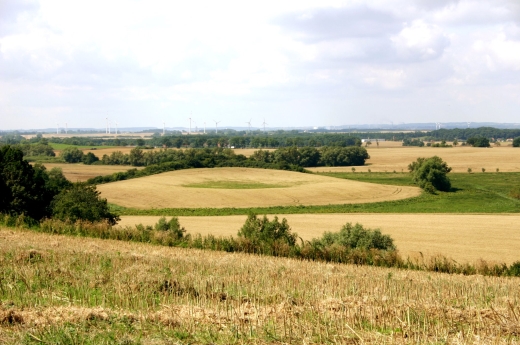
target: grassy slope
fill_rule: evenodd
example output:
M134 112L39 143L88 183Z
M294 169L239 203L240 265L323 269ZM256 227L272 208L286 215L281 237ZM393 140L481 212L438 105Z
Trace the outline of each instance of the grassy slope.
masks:
M507 196L512 187L520 185L520 173L504 173L476 173L472 174L462 173L449 175L452 182L453 191L447 193L441 192L435 195L424 193L419 197L396 201L346 205L301 206L274 207L239 209L235 208L207 209L160 209L144 210L125 208L115 205L111 205L113 209L124 215L173 215L184 216L195 215L199 216L210 215L233 215L246 214L253 212L260 214L338 213L360 212L365 213L516 213L520 212L520 201ZM366 182L406 186L414 185L408 173L324 173L324 175Z
M0 313L0 344L171 344L184 343L243 344L317 343L321 344L480 343L509 343L518 341L519 278L470 277L348 265L336 265L261 256L161 247L151 245L33 233L29 231L0 229Z

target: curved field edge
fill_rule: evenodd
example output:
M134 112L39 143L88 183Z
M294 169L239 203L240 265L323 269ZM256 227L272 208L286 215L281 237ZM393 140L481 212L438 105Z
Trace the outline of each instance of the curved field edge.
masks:
M210 168L178 170L126 181L120 181L101 185L97 187L102 197L121 206L145 209L160 208L238 208L288 206L299 205L321 205L378 202L404 199L420 195L421 191L418 187L408 186L404 187L355 181L311 174L288 171L248 168ZM279 188L239 189L234 186L240 183L246 185L262 183L282 186ZM229 188L188 188L184 186L201 184L205 185L224 184Z
M162 208L148 209L126 208L111 203L111 208L123 215L205 216L232 215L242 215L251 213L264 214L293 214L316 213L520 213L520 201L509 196L510 189L520 184L520 173L504 173L449 174L453 187L451 192L440 192L434 195L423 192L420 196L401 200L370 203L309 206L286 206L243 208ZM404 186L413 186L410 175L405 173L326 173L327 176L350 179L365 182Z
M515 315L520 315L518 278L506 278L452 275L350 265L338 265L271 257L171 248L117 241L52 235L0 229L0 266L3 273L0 309L0 338L3 344L74 343L112 343L114 338L129 343L213 343L218 344L241 343L260 344L277 343L343 343L404 343L411 339L418 343L459 342L462 335L466 342L515 343L520 326Z

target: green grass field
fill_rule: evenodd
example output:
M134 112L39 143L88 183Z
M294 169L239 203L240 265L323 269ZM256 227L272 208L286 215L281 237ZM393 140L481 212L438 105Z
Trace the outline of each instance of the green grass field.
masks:
M290 185L276 184L271 184L256 182L232 181L207 181L209 182L198 183L184 184L183 187L195 188L226 189L253 189L276 188L280 188L287 187Z
M516 213L520 212L520 201L509 196L510 190L515 186L520 185L520 173L511 173L476 173L472 174L462 173L449 175L452 182L452 191L433 194L424 193L418 197L395 201L359 204L308 206L291 206L237 209L239 208L223 208L219 209L211 208L177 208L144 210L127 208L111 205L113 209L123 215L164 215L191 216L241 215L253 212L259 214L292 214L315 213ZM323 175L366 182L395 185L408 186L413 185L410 175L406 173L323 173Z
M104 149L116 147L117 146L100 146L76 145L57 143L49 143L50 146L55 150L62 150L68 148L77 148L81 150L84 149Z

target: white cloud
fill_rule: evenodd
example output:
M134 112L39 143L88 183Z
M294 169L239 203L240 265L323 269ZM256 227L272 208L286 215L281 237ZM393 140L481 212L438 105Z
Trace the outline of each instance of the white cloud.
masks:
M14 128L60 121L67 117L87 127L102 112L124 117L132 125L146 125L145 121L160 122L171 114L185 114L193 110L200 114L221 114L223 121L232 125L235 116L266 117L270 125L316 124L316 112L326 113L329 124L338 125L344 123L345 108L362 115L369 122L382 118L381 112L395 113L395 121L421 121L415 117L425 112L423 103L432 104L428 112L444 113L443 104L454 102L462 108L476 101L487 102L487 107L472 109L484 119L494 100L481 94L500 95L502 113L493 118L512 119L517 114L510 109L519 102L513 91L520 85L520 4L515 0L417 0L319 1L268 1L257 3L238 1L208 1L174 2L131 0L75 2L54 0L27 2L0 0L0 106L7 118L2 117L2 127Z

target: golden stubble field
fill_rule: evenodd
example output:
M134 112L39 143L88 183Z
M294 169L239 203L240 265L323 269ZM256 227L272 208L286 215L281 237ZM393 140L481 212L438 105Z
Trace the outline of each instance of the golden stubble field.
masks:
M191 169L175 171L129 180L115 182L98 186L100 194L110 202L121 206L145 209L158 208L215 208L234 207L238 208L295 205L316 205L362 203L404 199L419 195L421 190L415 187L393 186L366 183L309 174L277 170L240 168L214 168L210 169ZM212 185L225 184L225 188L209 188L187 187L192 186ZM253 185L253 189L229 189L235 184L240 187ZM270 188L257 188L264 186Z
M418 257L422 254L426 257L441 255L451 258L460 263L474 263L480 259L492 262L505 262L509 264L520 260L519 250L520 244L520 215L516 214L402 214L288 214L278 215L279 219L286 218L293 231L297 232L302 239L307 240L321 236L326 231L339 231L344 224L348 222L361 224L371 229L380 228L382 233L391 235L402 256ZM185 227L189 233L207 235L236 236L238 231L244 223L248 216L210 216L206 217L179 217L180 224ZM141 223L145 225L154 225L160 217L156 216L122 216L120 226L131 226ZM273 215L267 217L272 219Z
M49 170L55 167L62 169L63 173L66 178L72 182L82 182L86 181L91 178L102 175L108 175L117 172L122 172L134 168L138 169L142 169L142 167L123 166L109 165L87 165L80 163L76 164L60 163L44 163L44 166Z
M506 278L452 275L362 266L329 264L253 255L172 248L135 243L44 234L29 231L0 229L0 271L4 273L0 282L0 344L41 343L113 343L116 338L122 343L167 344L188 343L241 344L516 344L520 333L519 278Z
M355 167L357 172L367 172L369 168L373 172L402 172L400 171L408 172L407 166L419 157L429 157L437 155L447 162L449 166L453 168L452 172L460 173L467 172L469 167L475 172L479 171L483 168L490 172L494 172L497 168L503 172L516 172L520 171L520 149L506 146L487 148L460 147L445 148L421 147L410 147L394 146L402 143L389 143L386 144L381 143L379 148L373 147L368 147L368 152L371 158L367 160L365 166ZM351 172L352 167L318 167L308 169L315 172L339 172L343 171L347 172Z

